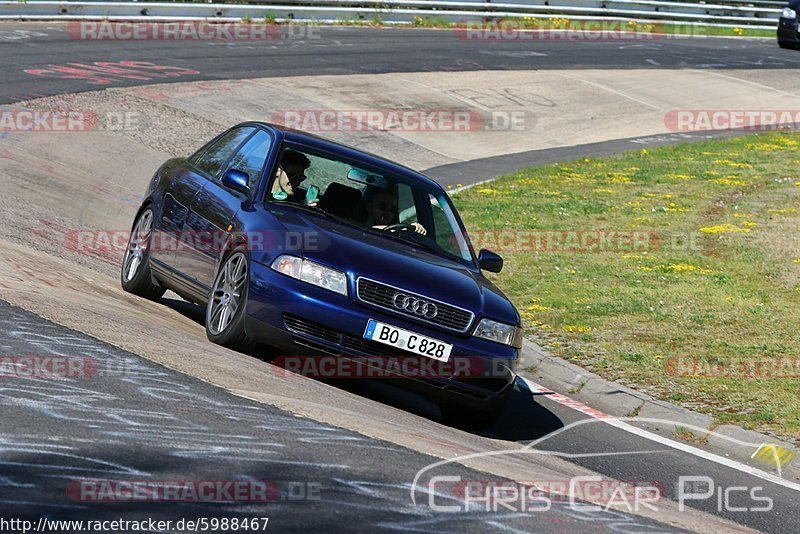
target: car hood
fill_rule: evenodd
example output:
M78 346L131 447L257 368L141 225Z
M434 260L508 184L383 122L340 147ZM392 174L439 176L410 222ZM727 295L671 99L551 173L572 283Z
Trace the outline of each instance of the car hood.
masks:
M514 306L501 291L477 270L397 239L362 230L305 209L280 206L269 210L295 243L303 242L302 250L285 247L284 252L297 254L311 260L346 272L350 280L351 297L354 293L356 279L361 276L472 311L479 317L486 317L517 326L521 320ZM272 258L263 258L261 263L269 263L276 254L271 254Z

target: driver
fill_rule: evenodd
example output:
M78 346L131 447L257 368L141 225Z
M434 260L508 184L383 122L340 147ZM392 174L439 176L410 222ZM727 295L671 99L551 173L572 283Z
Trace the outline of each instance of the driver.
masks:
M368 188L365 192L365 197L366 225L370 226L377 229L383 229L397 223L398 213L397 188L393 186L386 189L382 189L375 187ZM413 227L414 231L422 235L426 235L427 231L419 222L409 223Z

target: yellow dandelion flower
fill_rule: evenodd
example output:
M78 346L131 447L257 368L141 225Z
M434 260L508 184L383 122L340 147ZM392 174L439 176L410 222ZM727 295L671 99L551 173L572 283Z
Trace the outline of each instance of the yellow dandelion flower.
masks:
M707 180L708 182L722 184L720 185L737 186L744 186L748 184L744 181L740 180L733 180L729 178L718 178L714 179Z
M528 312L529 311L546 311L550 309L549 307L538 304L534 304L532 305L527 307Z
M592 331L592 327L588 326L577 324L579 325L565 325L564 330L571 333L587 333Z
M699 229L700 232L708 234L738 233L745 233L750 232L750 230L741 228L733 225L729 223L707 227L703 227Z
M713 272L711 269L704 268L689 264L685 263L674 263L676 264L662 265L656 267L656 268L663 271L674 273L684 273L689 272L701 274L709 274Z

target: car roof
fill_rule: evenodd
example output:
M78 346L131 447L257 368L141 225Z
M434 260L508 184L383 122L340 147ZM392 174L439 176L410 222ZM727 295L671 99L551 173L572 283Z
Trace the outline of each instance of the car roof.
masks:
M328 152L338 153L348 158L362 161L371 166L385 169L395 175L423 182L437 189L444 190L437 182L421 173L403 165L370 153L305 132L266 122L258 121L252 121L244 124L256 124L280 133L285 141L302 145Z

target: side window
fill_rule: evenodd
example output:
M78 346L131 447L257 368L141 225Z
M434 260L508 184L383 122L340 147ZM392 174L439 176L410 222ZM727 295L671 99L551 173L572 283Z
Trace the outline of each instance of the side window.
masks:
M435 197L433 195L429 195L430 202L432 213L433 228L429 235L433 235L438 245L448 252L456 256L465 257L460 248L457 242L457 238L452 229L452 224L447 214Z
M242 127L231 130L206 150L202 157L197 161L196 165L199 169L212 177L216 177L224 164L233 153L242 141L253 132L254 127Z
M414 200L413 192L409 186L404 184L398 184L397 188L398 210L399 214L397 222L409 224L418 222L418 216Z
M258 130L242 147L234 156L230 161L227 168L239 170L248 174L249 178L248 185L252 188L257 184L262 174L263 168L272 143L272 136L263 130Z

